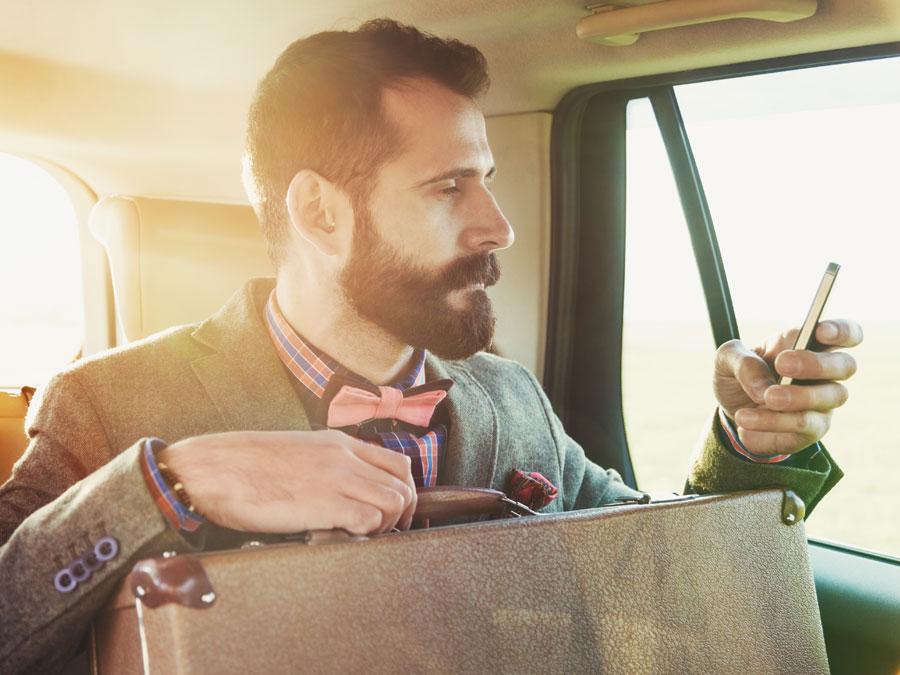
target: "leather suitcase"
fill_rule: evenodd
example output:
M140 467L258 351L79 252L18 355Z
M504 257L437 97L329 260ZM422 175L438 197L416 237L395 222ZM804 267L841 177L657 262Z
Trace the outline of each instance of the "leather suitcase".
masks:
M791 493L769 490L723 495L682 497L660 502L619 504L590 510L431 528L316 545L293 542L194 555L183 554L140 562L96 622L92 634L95 673L145 673L384 673L828 673L828 668L802 519L804 506Z

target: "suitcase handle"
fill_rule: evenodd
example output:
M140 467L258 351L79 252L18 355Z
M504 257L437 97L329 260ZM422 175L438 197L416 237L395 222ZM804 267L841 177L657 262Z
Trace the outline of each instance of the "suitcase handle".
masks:
M490 515L511 515L515 516L540 515L521 503L510 499L502 492L496 490L455 486L438 486L417 489L417 503L413 521L421 521L431 519L440 520L463 516Z

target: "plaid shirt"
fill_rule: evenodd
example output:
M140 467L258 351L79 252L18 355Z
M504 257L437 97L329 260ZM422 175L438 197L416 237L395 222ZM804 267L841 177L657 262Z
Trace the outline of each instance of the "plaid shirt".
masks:
M298 391L306 407L313 429L325 429L325 414L321 407L320 402L331 378L336 374L350 377L372 385L368 380L352 373L323 352L307 342L292 329L281 313L273 290L266 307L266 323L276 351L287 369L295 376L300 385ZM357 426L341 428L345 432L364 440L410 456L412 475L417 487L430 487L436 485L439 456L447 437L447 424L434 421L441 419L440 405L429 428L416 427L397 420L374 420ZM408 371L390 386L403 390L425 383L425 350L417 350Z

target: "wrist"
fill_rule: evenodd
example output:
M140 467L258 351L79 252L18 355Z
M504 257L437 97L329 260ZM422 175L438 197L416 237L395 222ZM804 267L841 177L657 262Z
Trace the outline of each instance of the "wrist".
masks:
M719 427L724 437L723 442L736 454L754 463L771 464L781 463L790 458L790 454L768 455L758 455L749 450L742 442L739 436L737 427L733 419L729 417L722 406L719 406L718 413Z
M178 531L194 531L205 522L205 518L196 511L186 489L177 472L165 460L170 459L165 442L155 438L144 440L141 455L141 469L150 492L163 514Z
M197 513L183 483L167 463L163 461L161 456L157 456L157 468L167 486L172 492L179 503L190 512Z

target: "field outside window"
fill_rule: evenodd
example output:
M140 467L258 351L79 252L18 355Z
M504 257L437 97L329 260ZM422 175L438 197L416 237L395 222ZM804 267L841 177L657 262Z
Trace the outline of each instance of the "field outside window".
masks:
M900 556L900 442L892 432L900 373L900 311L896 245L900 223L900 129L900 59L894 58L681 86L676 91L713 217L743 340L754 346L773 332L801 323L828 261L843 265L824 316L853 318L863 325L866 341L854 351L860 371L849 383L850 401L836 413L825 443L847 475L817 508L806 528L809 534ZM639 486L647 490L675 488L685 475L686 446L701 433L702 417L712 411L711 378L713 347L702 293L678 199L649 103L638 100L629 105L625 346L622 360L625 418Z

